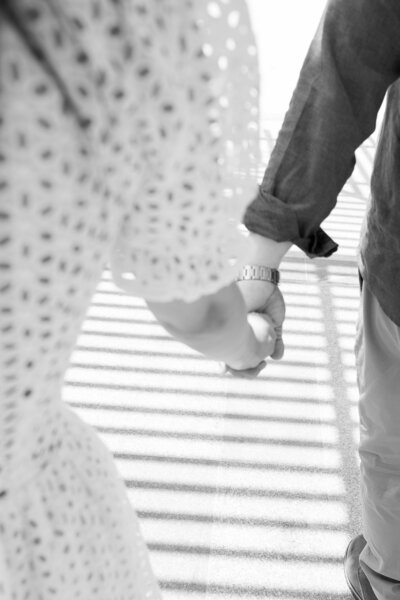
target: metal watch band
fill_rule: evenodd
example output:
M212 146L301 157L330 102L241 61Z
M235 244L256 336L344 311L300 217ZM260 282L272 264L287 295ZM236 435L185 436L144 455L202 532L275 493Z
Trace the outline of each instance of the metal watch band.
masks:
M245 265L241 270L237 277L237 281L248 280L260 280L269 282L275 285L279 284L280 277L280 273L277 269L259 265Z

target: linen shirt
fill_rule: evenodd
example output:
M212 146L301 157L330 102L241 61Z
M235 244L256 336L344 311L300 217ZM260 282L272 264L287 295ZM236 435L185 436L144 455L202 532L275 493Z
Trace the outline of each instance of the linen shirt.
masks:
M387 92L387 106L377 150L371 184L371 196L360 245L360 269L363 277L385 312L396 324L400 325L400 86L398 80L400 73L400 2L396 0L329 0L303 65L296 88L257 196L247 210L243 221L249 230L277 241L292 241L311 257L331 255L339 246L319 227L335 206L340 191L351 174L355 164L355 150L375 129L377 114Z

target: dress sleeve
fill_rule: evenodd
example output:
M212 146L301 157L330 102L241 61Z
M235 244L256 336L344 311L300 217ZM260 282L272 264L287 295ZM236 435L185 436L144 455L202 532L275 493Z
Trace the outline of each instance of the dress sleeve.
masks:
M258 111L258 75L257 52L245 0L168 0L154 3L153 14L148 16L146 29L142 31L143 42L140 46L136 80L141 87L141 105L135 120L140 156L144 169L140 185L123 220L112 256L111 266L115 283L130 293L150 300L167 301L178 299L192 301L205 294L213 292L234 280L239 265L247 259L247 241L239 226L246 206L256 193L259 144Z

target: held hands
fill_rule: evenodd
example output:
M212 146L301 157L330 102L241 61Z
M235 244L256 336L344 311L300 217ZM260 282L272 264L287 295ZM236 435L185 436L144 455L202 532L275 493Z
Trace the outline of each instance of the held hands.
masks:
M281 359L284 353L284 345L282 337L282 326L285 316L285 305L283 297L278 287L269 282L254 280L238 281L238 286L242 293L248 313L248 321L255 335L259 346L260 361L256 366L247 364L243 360L241 365L226 365L225 370L235 376L246 378L255 378L266 365L265 359L269 356L275 360Z
M178 300L167 302L148 301L148 306L162 326L175 338L210 359L223 362L227 365L226 370L236 376L245 377L255 377L265 366L265 358L270 356L278 360L283 354L283 344L281 334L285 310L282 295L276 286L266 281L254 280L249 281L245 280L222 288L213 294L202 296L193 302Z
M283 357L284 351L284 345L282 337L282 328L286 310L283 296L279 288L273 284L268 282L255 280L239 281L238 284L239 288L245 301L246 308L249 313L255 312L269 318L273 325L276 336L275 346L271 356L274 360L279 360Z

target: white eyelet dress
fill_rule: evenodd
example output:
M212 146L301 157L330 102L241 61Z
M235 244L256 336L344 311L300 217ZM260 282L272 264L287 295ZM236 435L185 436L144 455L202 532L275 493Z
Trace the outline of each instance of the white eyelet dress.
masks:
M244 0L14 0L23 21L49 59L50 69L32 56L18 32L6 20L0 21L0 600L157 600L160 594L134 514L110 455L93 430L81 421L62 401L63 378L90 300L105 264L110 261L116 282L132 294L165 301L178 298L190 301L232 282L236 263L247 256L237 225L245 207L255 194L258 145L258 78L256 52Z

